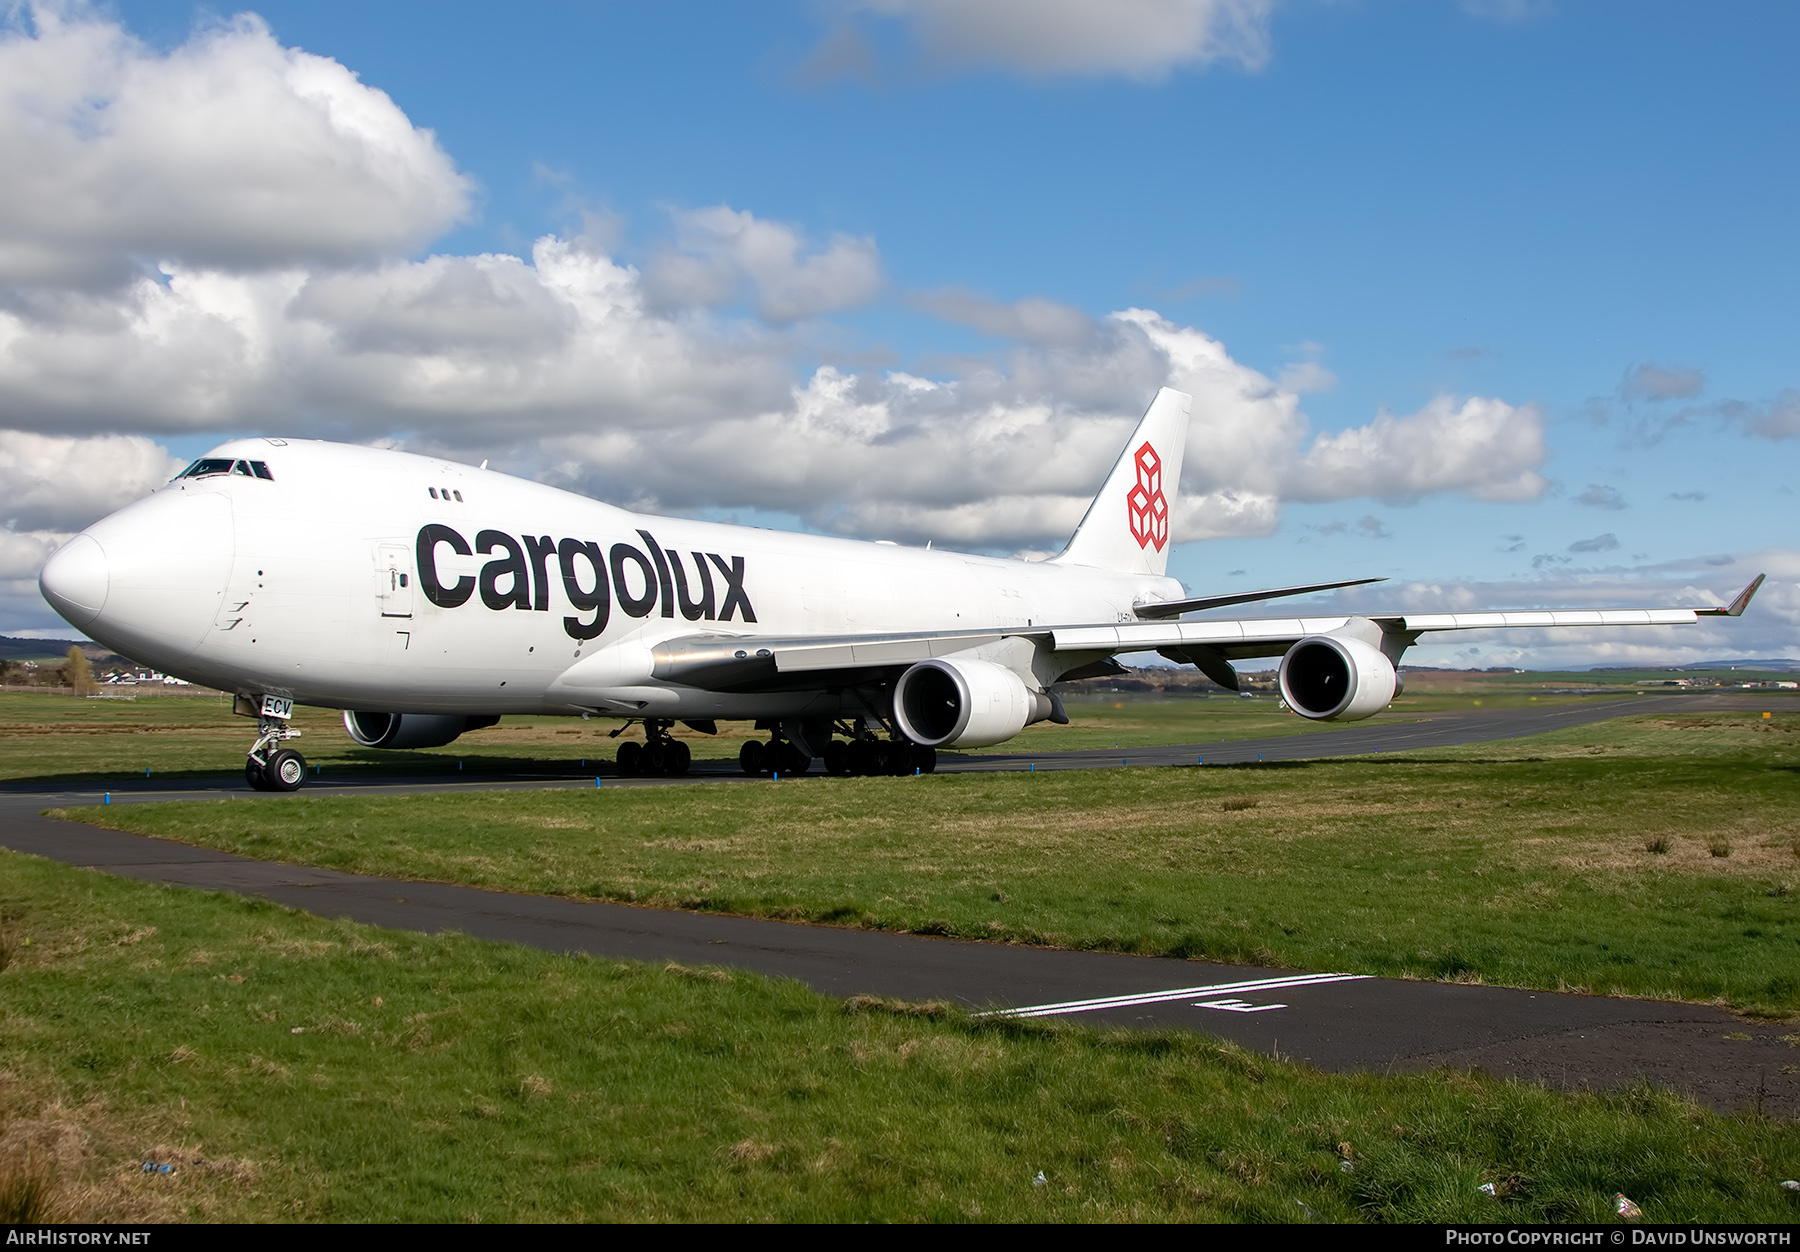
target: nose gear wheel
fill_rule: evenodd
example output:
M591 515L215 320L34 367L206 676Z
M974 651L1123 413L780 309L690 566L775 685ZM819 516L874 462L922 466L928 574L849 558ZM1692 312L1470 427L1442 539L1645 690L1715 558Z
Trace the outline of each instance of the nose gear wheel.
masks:
M290 726L281 718L265 716L259 718L259 737L247 755L245 769L246 782L255 790L289 792L297 790L303 785L306 775L306 761L297 750L281 747L285 741L300 737L302 732Z

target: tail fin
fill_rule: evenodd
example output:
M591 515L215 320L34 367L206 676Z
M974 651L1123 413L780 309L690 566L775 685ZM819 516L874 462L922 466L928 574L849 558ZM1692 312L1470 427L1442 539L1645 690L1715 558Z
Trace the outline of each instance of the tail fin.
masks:
M1053 559L1056 563L1096 567L1129 573L1162 575L1166 572L1170 543L1170 521L1179 483L1192 400L1190 395L1164 387L1157 395L1064 551Z

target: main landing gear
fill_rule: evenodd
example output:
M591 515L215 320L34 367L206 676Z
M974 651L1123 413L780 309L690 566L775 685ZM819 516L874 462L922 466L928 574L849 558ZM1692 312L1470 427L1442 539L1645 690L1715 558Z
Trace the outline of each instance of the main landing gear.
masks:
M259 737L247 755L245 769L246 780L253 789L264 791L292 792L299 789L305 780L306 761L299 751L279 746L285 741L300 737L301 731L289 726L285 719L265 715L258 718Z
M828 738L823 745L822 758L826 771L837 776L902 776L936 771L936 749L917 745L897 735L884 741L865 728L842 725L833 728L848 739ZM815 759L776 726L759 725L759 729L769 729L772 735L768 743L752 739L740 749L739 764L744 773L751 775L793 776L808 773Z
M833 740L825 750L824 759L827 770L837 776L905 776L917 773L929 774L935 771L937 760L936 748L916 744L899 737L883 740L872 737L860 737L849 741Z
M687 744L672 737L668 732L675 722L658 719L643 719L646 741L642 744L632 741L621 743L615 759L622 775L656 775L679 776L687 773L691 763L691 751Z
M746 741L740 750L739 763L744 773L753 776L766 773L777 776L793 776L807 773L813 765L813 758L793 743L779 736L778 731L767 744L755 739Z

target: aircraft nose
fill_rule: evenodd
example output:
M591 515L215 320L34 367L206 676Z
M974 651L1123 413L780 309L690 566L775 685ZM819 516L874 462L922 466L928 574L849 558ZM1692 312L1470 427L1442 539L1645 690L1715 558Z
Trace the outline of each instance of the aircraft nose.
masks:
M59 613L93 639L145 664L174 665L194 652L214 623L236 553L232 504L222 493L166 491L148 497L94 524L54 554L39 577L44 596Z
M106 552L92 536L82 533L54 552L40 573L40 587L44 596L60 615L78 628L86 628L98 617L105 605L110 585L110 576Z

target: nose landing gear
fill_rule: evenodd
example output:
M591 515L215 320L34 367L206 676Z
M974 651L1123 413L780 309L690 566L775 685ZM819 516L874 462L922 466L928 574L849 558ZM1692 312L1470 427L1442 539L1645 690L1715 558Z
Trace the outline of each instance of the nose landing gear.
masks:
M265 697L263 710L258 721L259 738L247 754L245 769L246 781L256 790L290 792L298 790L305 780L306 763L300 752L279 746L285 741L300 737L302 732L288 725L292 710L292 701L278 702L285 704L286 716L271 711L268 706L274 697Z
M303 756L296 750L282 749L269 754L265 763L260 763L253 757L246 760L246 779L254 789L284 792L297 790L304 782L306 765Z

